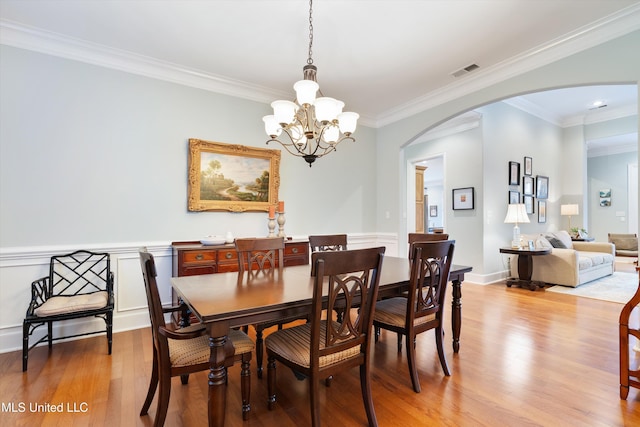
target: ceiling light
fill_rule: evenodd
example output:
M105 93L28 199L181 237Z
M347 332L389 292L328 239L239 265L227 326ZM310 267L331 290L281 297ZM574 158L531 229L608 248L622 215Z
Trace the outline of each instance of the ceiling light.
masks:
M316 159L336 150L337 145L345 139L356 141L351 135L355 131L359 114L352 112L341 112L345 104L341 101L323 95L316 80L317 67L313 65L312 53L313 35L312 12L312 0L309 1L309 43L307 64L303 68L303 79L295 83L293 87L296 93L296 102L281 100L274 101L271 105L275 114L263 117L266 132L271 139L266 142L277 141L291 154L304 158L310 167ZM277 139L281 136L287 137L285 141Z

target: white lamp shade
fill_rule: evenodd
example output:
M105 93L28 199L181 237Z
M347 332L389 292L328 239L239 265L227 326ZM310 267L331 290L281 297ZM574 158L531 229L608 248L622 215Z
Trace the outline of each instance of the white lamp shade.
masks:
M339 130L337 126L330 126L326 127L323 133L323 138L326 142L331 144L335 144L339 137Z
M337 118L338 113L341 108L339 102L333 98L327 97L321 97L316 99L314 103L316 119L320 122L330 122Z
M288 124L293 122L298 107L295 103L291 101L282 100L278 100L271 103L271 107L273 108L276 122L280 124Z
M278 136L281 132L282 128L276 120L274 115L263 116L263 120L265 125L265 131L270 137L274 137Z
M313 104L316 98L316 92L318 91L319 87L318 83L314 81L310 80L301 80L296 82L293 87L296 92L297 100L300 105L309 104L309 105Z
M505 218L504 223L512 223L516 224L521 223L530 223L528 216L526 212L526 208L524 204L509 204L507 213Z
M578 215L579 213L579 208L578 204L568 204L564 205L561 205L561 215L564 216Z
M342 112L338 117L340 131L345 134L350 134L354 132L357 125L357 121L359 117L359 114L352 112Z

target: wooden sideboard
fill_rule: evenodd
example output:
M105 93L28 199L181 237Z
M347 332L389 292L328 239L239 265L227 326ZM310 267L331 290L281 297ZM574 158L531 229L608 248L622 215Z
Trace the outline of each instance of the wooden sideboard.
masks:
M204 245L197 241L180 241L172 242L173 258L172 276L177 277L238 271L238 255L233 244L213 245ZM286 240L285 244L284 257L284 265L289 266L309 264L309 245L308 240ZM172 287L172 305L180 304L178 297ZM173 321L178 324L178 314L174 313ZM197 321L196 317L191 317L191 321Z

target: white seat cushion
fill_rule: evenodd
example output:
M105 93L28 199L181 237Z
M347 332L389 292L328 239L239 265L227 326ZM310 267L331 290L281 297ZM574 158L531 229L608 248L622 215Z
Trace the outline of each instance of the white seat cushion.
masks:
M88 294L84 294L72 296L57 296L49 299L39 307L34 310L35 316L43 317L84 311L102 308L106 306L108 301L108 295L106 291L101 291Z

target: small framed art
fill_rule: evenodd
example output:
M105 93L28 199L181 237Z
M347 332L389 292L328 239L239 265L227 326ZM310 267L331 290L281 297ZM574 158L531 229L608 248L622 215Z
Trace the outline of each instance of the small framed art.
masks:
M538 223L546 223L546 200L539 200L538 203Z
M534 194L534 178L530 176L523 176L523 194L533 196Z
M518 204L520 201L520 192L516 191L509 191L509 204Z
M610 207L611 205L611 189L609 188L607 189L603 189L599 191L599 206L604 207Z
M437 205L430 205L429 208L429 216L432 217L436 217L438 216L437 211Z
M532 158L530 157L524 157L524 175L527 176L531 176L532 174Z
M525 195L524 197L523 195L523 202L525 205L527 215L528 214L533 214L534 212L534 200L533 196L529 196Z
M536 182L535 186L536 190L536 197L539 199L546 199L548 198L548 194L549 178L545 176L536 175Z
M520 163L512 161L509 161L509 185L519 185L520 183Z
M453 210L465 210L474 209L474 187L468 187L464 188L452 189Z

